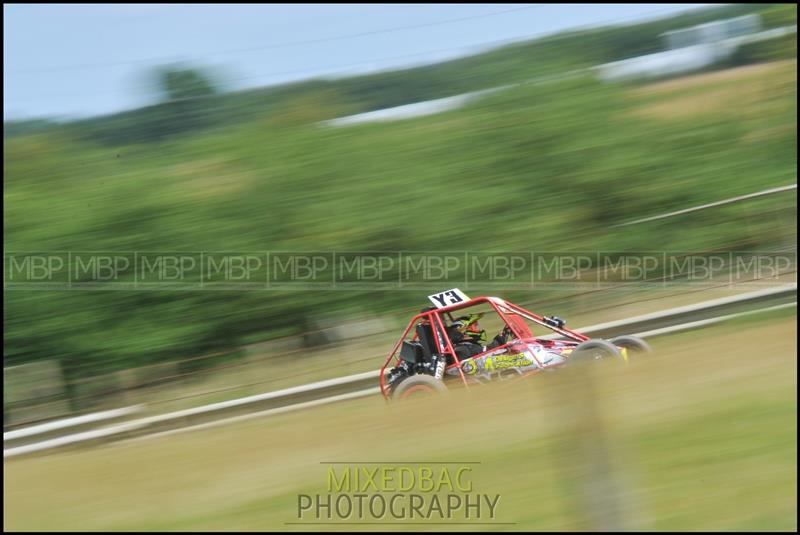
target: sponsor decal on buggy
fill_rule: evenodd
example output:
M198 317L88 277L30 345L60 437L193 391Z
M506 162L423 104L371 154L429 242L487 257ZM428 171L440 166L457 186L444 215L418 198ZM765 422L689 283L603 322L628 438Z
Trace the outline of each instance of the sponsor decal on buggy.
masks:
M436 379L440 379L443 377L445 366L445 358L441 357L440 356L437 360L436 368L434 376Z
M517 353L513 354L489 356L465 360L462 364L462 371L467 375L475 375L480 371L493 372L511 368L536 367L536 363L524 353Z
M491 353L483 356L462 361L460 371L471 377L483 377L488 378L494 374L499 374L506 370L522 372L564 363L564 356L573 350L567 350L563 353L554 352L540 346L530 345L526 347L519 347L513 348L511 353L505 350L500 353ZM459 374L459 369L455 367L447 370L447 374L454 375Z
M454 288L446 291L434 294L428 296L428 299L438 308L442 308L471 300L458 288Z
M467 359L461 363L461 368L464 373L468 375L474 375L478 371L478 367L476 362L472 359Z

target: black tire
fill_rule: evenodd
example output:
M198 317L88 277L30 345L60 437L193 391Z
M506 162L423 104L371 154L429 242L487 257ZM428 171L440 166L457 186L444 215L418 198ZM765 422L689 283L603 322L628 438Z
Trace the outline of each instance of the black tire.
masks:
M628 349L631 353L652 353L652 349L648 343L639 337L627 335L623 335L612 339L611 341L614 345Z
M411 397L416 397L440 395L447 392L447 388L442 381L437 379L432 376L424 374L415 374L407 377L400 382L394 389L392 393L392 400L398 400L407 399Z
M581 363L595 360L606 359L613 359L624 363L624 358L619 350L614 344L602 339L590 339L578 345L569 357L569 362L574 363Z

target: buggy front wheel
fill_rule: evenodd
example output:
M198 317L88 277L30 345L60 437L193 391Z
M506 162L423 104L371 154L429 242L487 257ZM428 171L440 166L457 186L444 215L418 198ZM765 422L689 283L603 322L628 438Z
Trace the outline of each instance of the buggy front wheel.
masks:
M408 377L404 379L397 385L392 394L392 400L398 400L413 399L433 396L443 394L447 392L447 388L441 380L437 379L432 376L423 374L416 374Z

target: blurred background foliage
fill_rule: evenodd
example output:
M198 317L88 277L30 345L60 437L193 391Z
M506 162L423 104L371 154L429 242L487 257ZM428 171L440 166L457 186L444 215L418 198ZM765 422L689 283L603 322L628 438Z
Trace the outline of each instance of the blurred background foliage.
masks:
M156 72L162 92L157 104L123 113L63 124L42 120L4 124L5 251L441 251L747 250L784 246L793 238L783 218L748 216L737 206L646 225L613 229L616 223L796 182L796 38L750 45L733 60L738 65L785 59L742 80L714 82L711 95L691 86L648 92L639 84L603 84L588 75L546 84L524 84L496 93L457 110L405 121L332 128L316 124L326 119L501 85L661 50L663 31L756 11L763 13L766 27L796 23L796 6L738 4L635 25L566 33L430 66L333 80L315 80L240 92L224 92L215 76L195 67L170 66ZM5 365L58 358L70 378L234 348L246 342L302 332L319 313L385 312L399 306L412 312L424 302L423 292L375 291L204 291L14 291L4 292Z

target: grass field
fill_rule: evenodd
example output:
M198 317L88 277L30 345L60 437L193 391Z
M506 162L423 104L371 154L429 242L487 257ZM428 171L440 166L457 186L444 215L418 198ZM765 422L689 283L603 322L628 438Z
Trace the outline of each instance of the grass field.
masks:
M426 402L387 407L377 399L365 399L233 425L67 453L4 461L4 530L220 530L333 529L332 524L295 526L298 494L326 493L326 462L474 462L471 480L475 492L501 496L492 525L452 525L457 529L568 530L592 528L581 498L589 455L575 445L587 439L601 445L601 438L584 425L587 412L577 403L575 378L568 374L550 374L524 382L454 393L434 411ZM796 315L777 314L753 323L738 322L654 340L655 355L622 369L600 364L593 367L598 394L592 403L610 448L611 478L620 484L619 497L628 527L655 530L797 530L797 470L796 458L797 374ZM401 529L406 526L347 525L339 529ZM415 529L447 529L441 525L416 524Z

